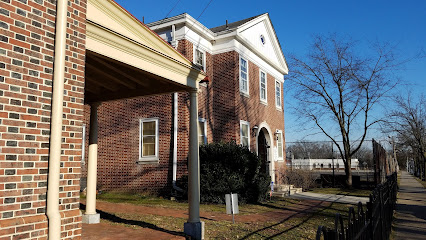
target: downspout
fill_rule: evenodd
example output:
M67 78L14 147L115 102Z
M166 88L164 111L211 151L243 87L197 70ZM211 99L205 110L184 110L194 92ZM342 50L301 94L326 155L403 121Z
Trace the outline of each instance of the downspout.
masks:
M178 93L176 92L174 93L173 94L173 176L172 183L173 189L179 192L183 192L183 190L176 185L177 175L177 144L178 124Z
M67 0L57 0L57 6L56 30L55 39L54 66L52 102L51 119L51 131L50 138L49 161L48 183L47 194L47 209L46 214L48 218L48 238L52 240L61 238L61 217L59 211L59 191L60 169L62 134L63 95L64 89L65 56L66 42Z

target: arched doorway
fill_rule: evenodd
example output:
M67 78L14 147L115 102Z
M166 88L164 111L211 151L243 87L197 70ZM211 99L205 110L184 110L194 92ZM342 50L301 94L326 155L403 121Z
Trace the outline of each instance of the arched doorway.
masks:
M271 177L271 181L276 182L275 176L274 165L274 155L272 149L274 149L273 140L271 133L272 132L269 126L266 122L262 122L259 126L258 131L256 135L256 141L257 153L262 162L261 169L261 171L265 172Z
M260 171L263 172L269 173L269 166L268 155L268 151L270 147L267 142L265 135L263 131L260 131L258 137L258 155L261 161L261 167Z

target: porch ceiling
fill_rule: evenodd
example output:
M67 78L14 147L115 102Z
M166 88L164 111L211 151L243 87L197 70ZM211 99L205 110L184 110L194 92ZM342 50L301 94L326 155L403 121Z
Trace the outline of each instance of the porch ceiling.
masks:
M86 51L86 60L85 77L86 81L85 86L85 103L115 100L119 99L160 94L183 91L188 91L191 87L177 83L143 70L104 56L89 50Z
M198 88L198 83L206 77L204 73L165 41L112 0L89 0L87 10L86 31L85 99L87 103L120 99L182 91L187 91Z

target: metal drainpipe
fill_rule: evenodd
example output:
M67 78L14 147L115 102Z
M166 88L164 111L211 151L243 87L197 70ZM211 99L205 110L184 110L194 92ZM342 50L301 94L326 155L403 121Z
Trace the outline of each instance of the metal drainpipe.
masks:
M174 127L173 136L174 136L173 141L173 179L172 183L173 189L174 189L180 192L184 191L180 188L176 186L177 174L177 144L178 124L178 93L176 92L174 93L173 94L173 129Z
M57 0L57 12L56 27L55 42L53 86L52 102L51 121L51 127L49 157L48 188L47 189L47 206L48 228L48 238L52 240L60 239L61 235L61 217L59 211L59 192L60 170L61 151L62 127L63 101L64 82L65 62L66 34L67 6L67 0Z

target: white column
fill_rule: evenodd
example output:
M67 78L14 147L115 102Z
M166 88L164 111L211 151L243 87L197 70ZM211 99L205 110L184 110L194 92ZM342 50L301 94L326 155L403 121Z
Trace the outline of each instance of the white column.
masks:
M188 193L189 211L189 215L188 222L184 226L184 232L192 237L192 239L204 239L204 223L200 221L200 180L199 157L198 132L198 110L197 89L193 89L190 93L190 123L189 146L189 154Z
M97 171L97 154L98 132L98 127L97 110L100 103L91 104L90 121L89 144L88 154L87 175L87 186L86 207L86 211L83 217L83 222L91 224L100 222L100 215L96 213L96 193Z

